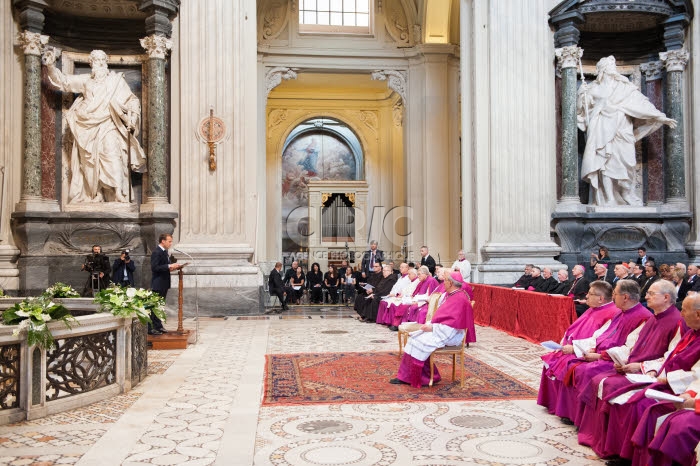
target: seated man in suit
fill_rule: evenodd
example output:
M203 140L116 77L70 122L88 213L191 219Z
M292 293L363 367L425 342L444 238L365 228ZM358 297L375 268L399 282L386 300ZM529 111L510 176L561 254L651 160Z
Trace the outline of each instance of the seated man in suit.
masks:
M268 287L270 296L277 296L282 306L282 311L286 311L289 309L287 305L287 293L281 275L282 263L277 261L273 269L270 273L268 281Z
M532 291L534 291L539 287L540 287L544 280L541 275L541 269L538 267L532 267L531 272L531 278L529 286L525 289Z
M537 286L535 286L535 291L545 293L553 293L558 288L559 284L555 278L553 277L551 268L546 267L542 269L542 273L543 281Z
M557 274L557 279L558 277L559 282L554 291L549 292L554 294L567 295L571 287L571 283L569 279L569 271L562 269L560 269Z
M520 288L527 289L530 285L532 278L531 273L534 266L533 264L527 264L524 270L524 274L513 284L513 288Z

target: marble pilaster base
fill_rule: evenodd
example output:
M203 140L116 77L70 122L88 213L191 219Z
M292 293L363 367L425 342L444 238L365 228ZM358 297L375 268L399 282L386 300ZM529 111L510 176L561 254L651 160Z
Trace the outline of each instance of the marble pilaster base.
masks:
M19 271L18 294L31 296L38 294L57 281L69 284L77 290L82 292L89 275L80 269L93 244L100 245L112 264L123 249L130 249L130 255L136 266L135 278L137 286L149 288L150 282L150 253L161 233L173 233L176 214L124 212L13 212L12 217L12 231L16 246L21 253L16 265Z
M248 315L260 313L260 304L262 280L262 274L259 267L252 265L251 261L254 249L247 244L175 244L171 251L179 263L189 263L184 269L183 284L183 314L187 317L195 316L197 303L199 308L199 316ZM167 297L167 310L169 316L177 316L178 274L172 274L171 287Z
M17 259L20 253L19 249L10 245L0 245L0 288L6 292L13 292L19 289L19 271L17 265Z
M487 260L483 263L478 265L472 277L472 282L497 285L506 285L514 283L522 274L526 264L533 264L539 267L550 267L554 272L565 267L553 258L559 254L560 248L554 243L548 242L546 243L489 243L482 248L482 253Z
M574 213L554 212L552 222L562 247L560 261L571 267L576 264L589 264L591 252L598 252L599 245L608 247L613 261L627 261L638 258L637 249L642 246L646 247L648 255L654 257L658 264L664 263L687 262L689 257L686 247L692 216L689 211L671 211L664 206L657 209L652 207L632 208L597 208L593 211Z

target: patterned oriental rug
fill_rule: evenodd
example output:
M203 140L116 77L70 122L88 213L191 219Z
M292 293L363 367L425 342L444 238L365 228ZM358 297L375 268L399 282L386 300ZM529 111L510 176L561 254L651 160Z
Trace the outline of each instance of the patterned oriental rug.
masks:
M266 364L263 405L285 405L363 403L381 403L415 401L492 400L505 399L535 399L538 393L528 386L482 362L465 354L465 388L460 387L458 366L455 383L451 381L452 361L450 356L440 356L436 362L443 380L432 387L413 388L408 385L393 385L388 383L390 379L395 377L400 360L397 352L370 352L366 353L319 353L266 355Z

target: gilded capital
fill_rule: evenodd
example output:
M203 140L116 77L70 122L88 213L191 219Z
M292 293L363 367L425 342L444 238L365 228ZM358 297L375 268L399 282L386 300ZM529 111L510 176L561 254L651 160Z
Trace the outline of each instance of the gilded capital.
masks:
M661 52L659 55L661 60L666 68L667 71L684 71L687 64L689 60L689 54L687 50L683 49L678 49L665 52Z
M557 59L559 65L561 69L569 68L573 68L577 67L580 59L583 53L583 49L573 45L571 46L567 46L555 49L555 55Z
M144 38L140 39L140 44L146 51L150 59L153 58L165 59L168 52L172 47L172 40L162 35L153 34Z
M49 42L49 36L28 31L24 31L18 34L18 39L20 47L25 55L34 55L41 56L44 46Z

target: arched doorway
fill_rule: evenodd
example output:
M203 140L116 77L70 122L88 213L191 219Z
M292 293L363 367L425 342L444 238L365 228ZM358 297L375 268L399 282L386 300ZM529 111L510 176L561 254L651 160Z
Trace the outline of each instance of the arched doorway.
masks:
M352 181L364 179L364 159L362 147L358 138L352 130L343 122L335 119L319 117L305 121L292 130L284 144L282 152L282 199L281 203L282 223L282 252L285 263L290 263L292 258L301 259L305 263L308 250L308 237L309 233L308 191L307 186L310 181Z

